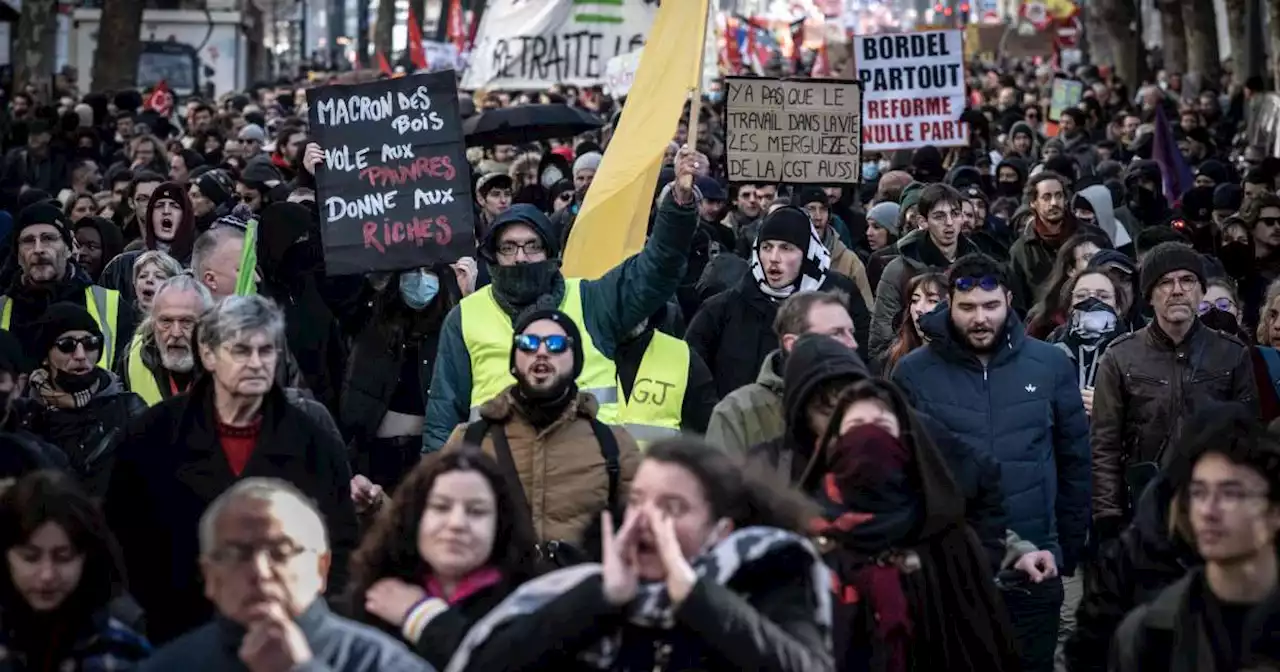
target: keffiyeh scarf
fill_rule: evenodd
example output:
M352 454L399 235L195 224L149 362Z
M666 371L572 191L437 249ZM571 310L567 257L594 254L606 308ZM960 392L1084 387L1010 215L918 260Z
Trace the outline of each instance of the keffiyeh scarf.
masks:
M831 263L831 254L821 241L814 227L810 223L810 234L808 247L801 263L799 275L792 284L781 288L774 288L769 285L764 268L759 257L759 240L755 241L754 251L750 260L750 269L760 290L769 297L780 300L785 299L797 292L814 291L819 290L825 281L827 271Z

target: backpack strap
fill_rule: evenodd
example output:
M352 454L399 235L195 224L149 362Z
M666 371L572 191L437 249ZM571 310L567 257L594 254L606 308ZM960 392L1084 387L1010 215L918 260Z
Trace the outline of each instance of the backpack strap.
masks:
M1257 346L1264 360L1267 370L1269 380L1276 389L1280 392L1280 352L1276 348L1263 346Z
M504 475L517 507L530 522L532 522L532 512L516 468L504 426L491 424L488 420L482 418L468 425L464 438L464 443L480 447L486 434L492 439L497 463Z
M606 469L608 477L608 509L615 520L621 520L618 502L618 495L620 476L620 456L618 444L615 436L609 426L593 418L591 421L593 429L600 446L601 453L606 463Z

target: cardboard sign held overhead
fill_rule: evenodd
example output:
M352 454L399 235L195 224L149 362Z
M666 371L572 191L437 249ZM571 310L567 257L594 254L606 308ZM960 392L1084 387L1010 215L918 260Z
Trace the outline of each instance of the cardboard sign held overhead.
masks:
M1051 100L1048 112L1048 120L1058 122L1064 109L1076 106L1083 96L1084 86L1080 81L1058 78L1052 82Z
M854 54L859 79L863 85L864 115L863 147L866 152L917 148L927 145L938 147L963 146L969 143L969 127L959 119L966 107L966 84L964 72L963 30L935 30L922 32L857 36L854 41Z
M862 108L860 87L857 82L833 80L786 80L740 77L729 77L726 81L728 173L730 181L826 184L850 184L859 181L861 166Z
M373 271L396 271L453 261L474 252L474 228L470 173L459 114L455 71L449 70L353 85L324 86L307 90L309 123L325 155L325 163L317 168L316 180L327 271L329 275L361 274Z

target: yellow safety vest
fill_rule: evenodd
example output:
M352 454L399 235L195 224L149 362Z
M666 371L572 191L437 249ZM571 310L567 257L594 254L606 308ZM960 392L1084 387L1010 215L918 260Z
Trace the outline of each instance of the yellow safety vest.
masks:
M643 446L662 439L680 435L683 402L688 386L690 352L687 343L656 330L645 352L632 387L630 398L626 399L619 382L619 396L622 404L618 422Z
M126 389L136 394L149 406L154 406L163 401L162 393L153 374L142 361L143 341L141 335L135 335L130 345L128 353L128 360L125 373L126 378L124 382Z
M492 286L485 286L460 302L463 336L470 360L471 375L470 422L479 419L479 408L516 382L509 368L510 355L515 335L512 321L492 297ZM597 418L608 425L616 423L618 412L618 392L615 365L596 348L585 322L580 287L581 279L566 279L564 296L559 308L575 322L583 339L584 367L577 381L579 390L593 395L599 403Z
M103 335L103 348L98 367L108 370L112 369L119 313L120 295L119 291L107 289L94 284L85 289L86 307L87 311L98 325ZM0 295L0 330L10 331L13 304L9 297Z

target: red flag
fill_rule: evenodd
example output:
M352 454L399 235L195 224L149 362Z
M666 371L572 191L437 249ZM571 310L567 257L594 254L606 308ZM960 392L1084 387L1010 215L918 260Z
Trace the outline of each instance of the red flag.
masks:
M390 76L393 72L391 67L386 57L382 52L378 52L377 56L378 60L379 68L382 74Z
M460 53L465 50L468 37L466 26L466 20L460 0L450 0L449 10L447 34L449 41L453 42Z
M174 103L174 98L170 89L166 81L162 79L156 85L144 103L144 108L154 110L163 117L169 117L172 112Z
M410 59L417 70L425 70L428 65L424 47L421 26L412 8L410 7L408 17L408 44Z

